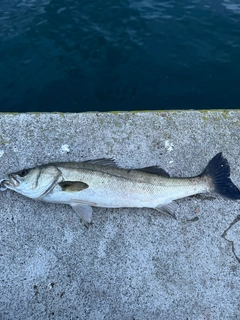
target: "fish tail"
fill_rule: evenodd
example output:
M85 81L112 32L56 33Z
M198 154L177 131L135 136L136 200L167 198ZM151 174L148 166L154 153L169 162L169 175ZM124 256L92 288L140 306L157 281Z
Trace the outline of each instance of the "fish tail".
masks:
M240 199L240 191L236 185L231 181L230 176L230 167L228 162L226 158L223 157L221 152L220 152L212 158L205 169L200 176L210 178L211 191L229 199L236 200Z

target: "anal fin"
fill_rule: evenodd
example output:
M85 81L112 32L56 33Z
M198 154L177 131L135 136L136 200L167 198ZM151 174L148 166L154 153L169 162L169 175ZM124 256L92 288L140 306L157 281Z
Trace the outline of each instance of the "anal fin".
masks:
M171 203L161 206L161 205L154 208L158 211L164 214L168 214L169 215L175 219L177 220L177 218L175 214L176 207L174 203L171 202Z
M73 209L80 217L84 222L89 223L91 222L92 216L92 207L86 204L78 203L73 203L73 202L70 204Z

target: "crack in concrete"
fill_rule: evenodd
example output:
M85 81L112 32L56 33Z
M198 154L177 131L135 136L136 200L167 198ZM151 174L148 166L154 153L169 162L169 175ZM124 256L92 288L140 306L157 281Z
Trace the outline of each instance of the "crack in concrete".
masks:
M240 263L240 258L237 256L234 245L234 241L229 240L226 238L227 234L227 233L236 223L240 221L240 215L238 215L229 226L223 233L221 236L222 237L231 244L232 250L233 253L238 262Z

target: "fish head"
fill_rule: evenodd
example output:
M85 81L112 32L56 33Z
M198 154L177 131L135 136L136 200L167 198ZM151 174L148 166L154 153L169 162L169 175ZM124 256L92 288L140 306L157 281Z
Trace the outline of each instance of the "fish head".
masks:
M57 183L61 181L61 172L57 167L50 165L46 166L40 166L33 168L28 169L24 169L20 171L9 174L7 179L3 180L1 183L4 187L8 188L28 197L36 199L41 197L53 188Z

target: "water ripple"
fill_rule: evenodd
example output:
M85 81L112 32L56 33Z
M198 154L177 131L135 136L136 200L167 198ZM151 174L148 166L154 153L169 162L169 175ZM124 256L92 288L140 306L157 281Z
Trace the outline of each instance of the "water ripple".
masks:
M73 0L1 0L0 25L0 104L3 110L49 110L67 108L72 111L85 110L127 109L204 107L219 108L233 107L240 98L239 89L235 86L227 87L224 75L231 75L234 83L240 83L239 40L239 22L240 4L233 0L214 1L186 0L182 1L172 0L165 1L151 0L109 0L103 1Z

